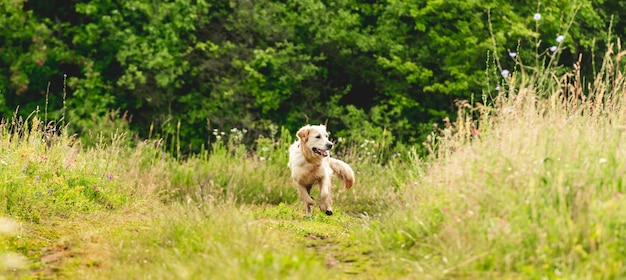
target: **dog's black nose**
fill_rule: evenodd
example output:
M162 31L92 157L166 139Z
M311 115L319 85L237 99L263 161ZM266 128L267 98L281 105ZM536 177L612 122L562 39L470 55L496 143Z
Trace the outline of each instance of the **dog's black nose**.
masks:
M332 149L333 145L332 143L330 143L326 144L326 145L328 149Z

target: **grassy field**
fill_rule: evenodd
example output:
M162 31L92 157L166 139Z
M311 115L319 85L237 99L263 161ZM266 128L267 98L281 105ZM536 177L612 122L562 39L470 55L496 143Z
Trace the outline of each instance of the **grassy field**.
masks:
M230 131L207 152L182 160L163 152L163 142L152 139L129 146L124 134L100 135L94 140L98 145L86 147L76 137L55 133L35 114L27 120L13 119L0 125L0 270L3 278L33 279L44 278L77 279L450 279L613 279L626 277L626 202L624 182L626 175L626 115L624 78L618 69L620 56L609 53L596 80L583 82L576 71L558 76L547 70L515 74L503 81L500 92L482 104L459 103L459 118L433 133L426 144L432 154L422 159L410 146L388 155L389 148L377 139L363 143L339 144L335 155L350 163L356 171L357 185L347 192L335 181L335 216L326 216L318 210L310 217L305 217L286 167L288 146L294 137L286 130L258 139L255 151L238 143L243 130Z

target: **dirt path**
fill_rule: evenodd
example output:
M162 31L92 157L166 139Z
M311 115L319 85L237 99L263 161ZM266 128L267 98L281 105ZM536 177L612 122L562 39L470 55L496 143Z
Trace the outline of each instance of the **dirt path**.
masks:
M257 210L259 214L259 219L267 226L284 236L289 236L309 250L313 250L319 257L324 259L325 263L328 268L337 272L343 278L375 278L374 275L379 274L379 260L374 256L371 244L366 240L367 236L363 229L368 226L369 221L338 211L333 216L327 216L317 210L311 217L305 217L291 206L281 204L277 206L266 206Z

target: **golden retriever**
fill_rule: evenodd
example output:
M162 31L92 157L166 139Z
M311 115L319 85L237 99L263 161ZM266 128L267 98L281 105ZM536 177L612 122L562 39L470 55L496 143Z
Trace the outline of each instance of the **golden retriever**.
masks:
M296 134L298 139L289 147L289 161L288 166L291 170L291 177L298 187L299 196L305 207L305 212L307 216L311 216L311 206L315 203L313 199L310 195L310 191L313 185L317 184L321 187L319 202L319 206L321 210L328 215L332 215L331 178L333 174L337 175L343 182L346 189L350 189L354 184L355 180L354 173L350 166L345 162L330 157L330 151L334 145L329 139L329 134L324 125L306 125L300 129Z

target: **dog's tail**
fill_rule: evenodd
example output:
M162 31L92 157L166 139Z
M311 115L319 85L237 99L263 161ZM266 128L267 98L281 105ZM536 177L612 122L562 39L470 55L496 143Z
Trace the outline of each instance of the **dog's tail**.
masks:
M349 189L354 185L355 181L354 171L351 168L348 164L340 160L332 158L330 158L330 166L334 173L343 181L345 189Z

